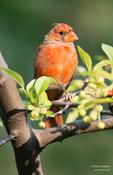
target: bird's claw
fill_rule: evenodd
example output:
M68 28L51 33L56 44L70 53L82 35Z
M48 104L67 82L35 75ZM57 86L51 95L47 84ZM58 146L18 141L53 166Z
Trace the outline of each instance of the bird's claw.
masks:
M65 100L66 102L69 101L71 102L74 96L74 94L70 93L68 93L66 92Z

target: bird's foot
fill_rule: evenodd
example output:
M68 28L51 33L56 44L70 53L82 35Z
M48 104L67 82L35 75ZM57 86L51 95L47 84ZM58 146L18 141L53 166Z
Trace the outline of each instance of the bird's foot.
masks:
M65 99L66 103L68 101L70 101L70 103L75 95L71 93L65 91L66 96L65 94Z

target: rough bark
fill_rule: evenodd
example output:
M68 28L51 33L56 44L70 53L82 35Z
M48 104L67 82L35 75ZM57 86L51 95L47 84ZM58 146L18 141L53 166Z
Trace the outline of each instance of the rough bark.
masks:
M14 147L15 158L19 175L40 175L44 174L42 172L40 160L40 156L39 155L41 150L39 146L38 140L35 136L27 118L27 117L23 111L22 113L20 109L24 109L24 106L20 97L17 90L15 82L7 75L2 71L0 71L0 97L1 115L4 125L5 126L8 133L8 134L12 134L16 137L12 140L13 149ZM0 66L7 68L7 65L1 55L0 58ZM8 114L13 114L11 115Z

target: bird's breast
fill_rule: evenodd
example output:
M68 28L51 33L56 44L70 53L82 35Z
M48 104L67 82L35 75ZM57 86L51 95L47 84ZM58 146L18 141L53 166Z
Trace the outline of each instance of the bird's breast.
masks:
M37 77L44 76L50 76L56 79L59 84L63 85L69 83L74 73L75 70L76 72L76 68L78 63L77 55L76 51L74 47L68 44L69 45L65 44L49 44L47 45L41 49L37 55L35 63L35 74Z

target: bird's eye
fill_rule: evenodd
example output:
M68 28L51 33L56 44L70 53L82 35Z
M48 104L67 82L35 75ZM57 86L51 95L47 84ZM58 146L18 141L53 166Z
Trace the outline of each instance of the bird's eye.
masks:
M65 33L62 31L60 31L59 34L62 35Z

